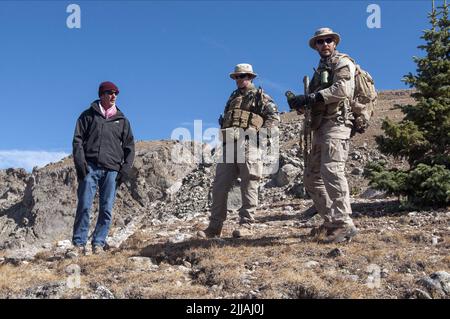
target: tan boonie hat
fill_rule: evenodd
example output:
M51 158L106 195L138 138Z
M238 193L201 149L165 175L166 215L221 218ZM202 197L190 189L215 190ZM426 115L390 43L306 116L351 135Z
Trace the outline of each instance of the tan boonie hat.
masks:
M253 75L253 78L257 76L257 74L253 72L253 68L252 65L245 63L240 63L242 64L237 64L235 67L234 72L229 74L232 79L235 79L235 76L239 74L249 74Z
M313 37L309 40L309 44L311 48L315 50L316 39L320 37L331 36L335 39L336 47L340 41L340 35L337 33L333 32L333 30L329 28L323 27L325 28L320 28L317 30L316 31Z

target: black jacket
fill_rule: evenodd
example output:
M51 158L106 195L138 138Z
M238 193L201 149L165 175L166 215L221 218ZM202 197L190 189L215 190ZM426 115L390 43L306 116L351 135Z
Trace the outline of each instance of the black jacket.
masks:
M134 139L130 124L128 120L122 112L118 109L116 115L106 120L100 110L98 99L91 104L90 108L84 111L77 120L73 141L73 157L78 176L85 176L87 173L87 162L92 162L100 167L120 172L128 175L131 170L135 154L135 148Z

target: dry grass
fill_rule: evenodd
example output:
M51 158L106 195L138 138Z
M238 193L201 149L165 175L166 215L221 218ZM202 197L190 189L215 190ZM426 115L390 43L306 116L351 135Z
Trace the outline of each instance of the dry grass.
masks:
M445 223L424 222L422 228L418 229L389 217L374 218L364 217L356 219L362 231L351 243L339 245L317 243L306 236L308 229L284 225L284 220L277 222L277 216L284 216L278 211L267 212L273 220L267 228L256 229L254 237L244 239L206 240L193 239L180 243L170 243L155 234L162 228L138 230L120 249L111 251L102 256L87 256L71 260L58 260L49 262L50 253L42 253L31 264L18 266L6 265L0 267L0 296L18 295L29 288L46 283L67 280L67 266L77 264L81 271L81 284L79 288L65 291L63 298L91 297L95 285L104 285L118 298L365 298L404 298L411 289L418 288L417 280L436 271L450 271L449 240ZM158 267L153 270L143 270L128 260L133 256L149 257ZM429 242L430 234L439 234L440 239L436 246ZM341 256L331 257L328 253L338 247L342 251ZM374 271L379 275L384 274L375 285L371 284ZM233 227L229 222L226 227L227 237ZM189 229L188 221L182 228Z
M6 297L11 294L12 295L18 294L27 288L43 284L44 283L53 282L61 280L61 277L56 274L51 270L31 264L25 265L20 267L20 271L18 271L17 267L12 265L7 264L0 266L0 296Z

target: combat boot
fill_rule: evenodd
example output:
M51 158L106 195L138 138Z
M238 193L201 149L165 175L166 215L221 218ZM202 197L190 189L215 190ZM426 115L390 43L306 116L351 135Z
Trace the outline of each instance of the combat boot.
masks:
M211 225L211 224L205 229L197 232L197 236L200 238L211 238L220 237L221 235L222 229L222 225Z
M326 235L329 234L330 230L331 229L327 228L324 224L319 225L321 226L313 227L311 230L309 234L309 236L314 237L328 236Z
M358 232L355 226L353 225L345 225L345 226L337 228L328 235L320 242L325 243L333 243L350 242L351 240Z

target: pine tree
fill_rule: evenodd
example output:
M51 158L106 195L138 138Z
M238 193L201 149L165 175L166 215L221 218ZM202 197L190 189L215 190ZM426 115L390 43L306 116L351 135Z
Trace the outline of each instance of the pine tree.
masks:
M375 138L382 153L407 160L409 164L409 170L390 169L386 167L386 163L375 163L367 166L366 175L370 180L370 184L376 188L400 196L405 196L407 201L413 204L421 206L445 206L450 204L450 88L449 33L448 6L445 0L442 6L436 8L433 0L431 12L428 16L431 24L430 30L425 30L421 38L425 40L425 44L417 47L426 51L425 57L412 57L417 66L416 76L410 73L404 77L403 81L416 91L411 95L417 103L413 105L398 106L405 115L402 121L397 124L385 118L382 125L385 135Z

